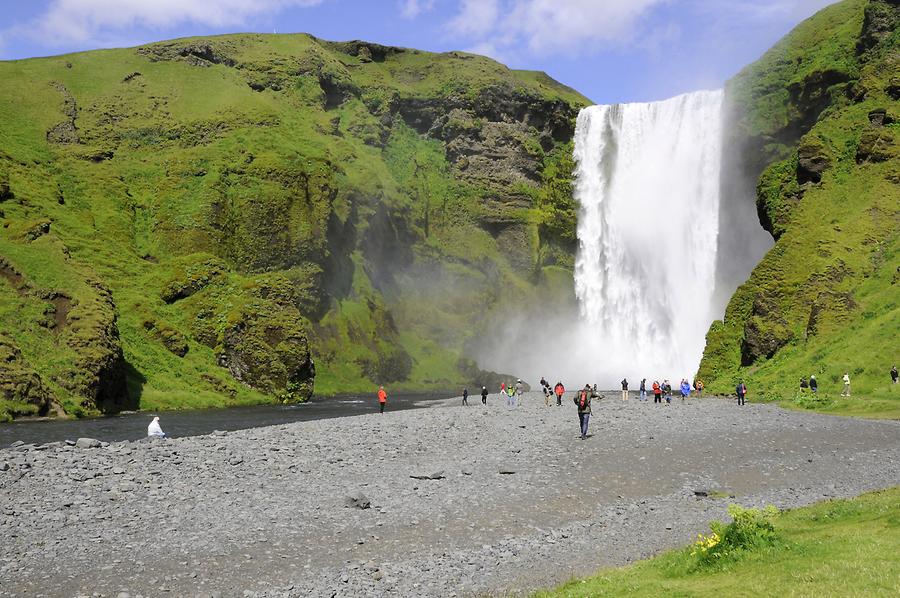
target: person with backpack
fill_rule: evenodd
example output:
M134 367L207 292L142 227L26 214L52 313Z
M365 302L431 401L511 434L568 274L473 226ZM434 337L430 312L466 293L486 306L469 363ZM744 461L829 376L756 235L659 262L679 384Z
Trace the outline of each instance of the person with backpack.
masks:
M621 382L622 390L622 400L625 401L628 399L628 383L627 378L623 378Z
M815 375L811 375L810 378L809 383L809 387L812 393L817 393L817 389L818 385Z
M508 407L516 407L516 390L511 383L506 388L507 395L507 399Z
M807 389L809 388L809 385L805 377L801 377L800 380L799 384L800 392L801 394L805 394Z
M895 364L891 369L890 372L892 383L893 384L897 384L898 382L898 370Z
M556 395L557 402L557 406L562 406L562 397L565 391L564 385L560 381L554 386L554 391Z
M667 379L665 379L663 385L663 390L665 394L665 399L667 405L671 404L672 398L672 389L671 385Z
M486 405L487 398L488 396L488 392L485 385L482 388L481 395L482 405Z
M841 395L843 397L851 397L850 384L850 380L849 373L845 372L842 379L844 386Z
M543 392L545 399L545 407L549 407L551 404L552 391L548 385L542 387Z
M384 413L385 408L386 404L387 396L386 392L383 386L380 386L377 395L378 400L380 409L380 413Z
M574 400L578 412L581 435L581 439L584 440L587 438L588 426L591 413L591 402L594 394L589 384L586 384L583 389L576 393Z
M691 390L689 382L685 379L683 379L680 386L680 390L682 398L682 401L689 397Z
M702 391L704 386L702 380L700 379L695 379L694 384L694 389L696 390L698 399L702 398Z
M662 389L658 381L654 381L652 388L654 396L654 403L661 403L662 401L661 396L662 398Z
M745 403L745 399L747 392L747 388L743 381L740 381L736 388L736 392L738 399L738 405L742 407Z
M644 377L641 381L639 390L640 394L639 396L640 400L645 402L647 400L646 379Z
M468 406L468 391L467 387L463 389L462 400L462 405L464 406Z

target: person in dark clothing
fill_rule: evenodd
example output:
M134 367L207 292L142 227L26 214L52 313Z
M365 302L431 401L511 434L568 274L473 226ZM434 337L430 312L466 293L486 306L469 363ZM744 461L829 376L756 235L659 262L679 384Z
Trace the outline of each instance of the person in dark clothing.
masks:
M745 403L745 399L747 392L747 388L745 384L741 381L736 387L736 392L738 399L738 405L743 406Z
M809 387L809 385L805 377L801 377L799 385L801 394L806 392L806 391Z
M893 385L898 383L898 370L895 364L891 369L890 373Z
M639 392L640 390L640 400L642 401L646 401L647 399L646 383L646 379L642 379L640 385Z
M809 386L812 393L817 393L817 388L818 384L816 379L814 375L810 375Z
M487 395L488 397L488 392L485 386L482 387L481 396L482 404L486 406Z
M588 383L584 388L576 393L574 400L577 407L581 434L581 439L585 440L587 437L588 426L591 413L591 402L595 394Z
M548 383L544 377L542 377L540 381L540 386L541 384L542 388L546 388L549 389L550 387L549 383Z
M462 396L462 403L464 406L468 406L468 389L464 388Z
M623 401L628 399L628 383L627 378L623 378L621 382L622 390L622 399Z

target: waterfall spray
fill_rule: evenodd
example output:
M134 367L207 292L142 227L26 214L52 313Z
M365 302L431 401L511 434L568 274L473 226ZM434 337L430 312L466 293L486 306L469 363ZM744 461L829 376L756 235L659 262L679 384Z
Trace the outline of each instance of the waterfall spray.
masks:
M689 93L663 102L587 107L579 115L575 132L576 198L580 207L575 283L583 326L587 329L584 345L594 355L585 376L593 376L608 384L624 375L634 378L657 376L678 379L695 374L703 351L706 332L714 316L713 294L715 290L722 127L722 91Z

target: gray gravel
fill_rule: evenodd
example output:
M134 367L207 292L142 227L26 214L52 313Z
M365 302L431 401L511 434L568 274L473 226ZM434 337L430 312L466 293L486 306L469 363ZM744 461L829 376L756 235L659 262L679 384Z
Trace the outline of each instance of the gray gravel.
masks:
M793 507L832 497L845 497L900 484L900 423L837 418L715 399L660 405L611 398L595 402L591 439L580 441L574 405L544 408L542 395L530 392L515 411L507 409L493 394L484 408L476 396L467 409L454 400L447 407L298 423L174 440L101 443L81 441L0 450L0 595L204 596L456 596L519 593L553 585L602 567L630 562L685 543L724 513L728 503ZM733 499L703 497L713 491L735 495Z

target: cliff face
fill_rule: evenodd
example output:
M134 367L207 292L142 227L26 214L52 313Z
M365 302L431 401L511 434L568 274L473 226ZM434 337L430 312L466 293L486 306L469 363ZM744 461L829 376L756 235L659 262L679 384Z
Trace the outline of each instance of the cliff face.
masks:
M900 108L900 4L895 0L850 0L828 7L795 29L759 61L743 70L727 86L727 96L739 115L733 141L742 147L746 172L757 179L757 208L760 220L777 242L731 299L724 320L712 325L699 375L719 391L731 391L740 377L773 398L792 395L800 377L815 374L821 383L836 383L846 370L859 381L860 391L887 394L887 373L894 357L896 330L900 330L898 233L900 228L900 166L898 147Z
M450 387L482 374L463 355L464 344L500 304L526 300L542 287L546 271L571 269L575 226L569 179L574 118L587 99L540 73L512 71L486 58L462 53L434 54L361 42L331 43L303 35L233 35L166 42L136 48L0 63L0 219L0 250L6 281L0 281L0 334L10 367L0 368L0 413L44 412L59 404L72 413L127 407L158 408L302 399L312 391L313 376L320 392L363 390L378 382L410 387Z

